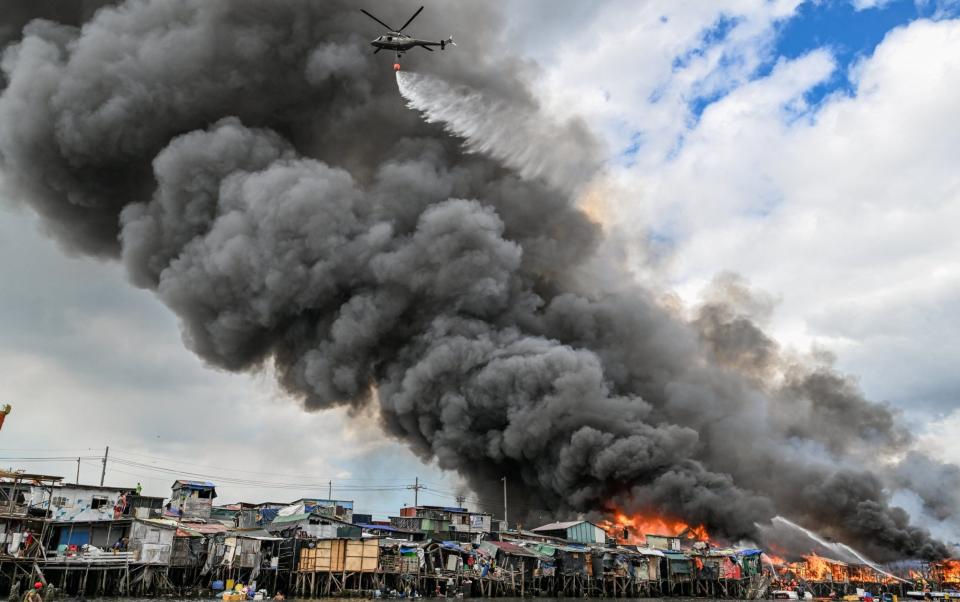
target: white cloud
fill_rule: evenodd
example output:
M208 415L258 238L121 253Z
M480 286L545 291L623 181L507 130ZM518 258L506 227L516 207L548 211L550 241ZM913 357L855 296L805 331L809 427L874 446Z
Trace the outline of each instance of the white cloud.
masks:
M960 123L954 117L960 98L960 21L917 21L888 35L872 57L862 60L851 75L857 93L826 98L817 110L805 106L802 93L829 76L835 65L826 50L778 64L770 76L745 84L706 109L699 123L686 132L684 145L674 157L654 154L629 173L634 188L643 192L643 203L620 202L617 221L668 232L674 239L670 277L689 300L718 272L731 268L782 300L774 326L781 339L802 345L816 342L839 352L840 366L862 375L869 394L902 402L956 403L958 340L960 329L960 244L954 230L960 216L960 175L955 166L956 149L960 147Z
M578 23L574 34L560 37L552 47L541 89L551 111L558 114L587 116L619 150L628 147L638 131L647 151L639 157L668 153L685 129L691 116L687 103L700 96L709 97L723 93L746 81L767 55L776 23L792 15L801 0L781 0L774 2L731 0L706 3L681 3L668 1L634 2L617 0L603 4L587 24Z
M960 409L955 409L950 413L929 423L920 437L919 445L933 457L942 461L960 465Z
M891 1L889 0L850 0L855 10L860 11L876 8L882 8Z

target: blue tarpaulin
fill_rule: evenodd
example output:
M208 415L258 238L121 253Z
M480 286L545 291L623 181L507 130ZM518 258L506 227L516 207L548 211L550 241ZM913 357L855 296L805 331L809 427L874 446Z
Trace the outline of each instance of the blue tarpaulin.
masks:
M278 508L264 508L259 511L262 520L262 524L266 525L271 523L277 518L279 510Z
M63 528L60 534L58 544L62 546L76 545L78 546L85 545L90 543L90 533L86 530L76 530L71 533L71 529Z

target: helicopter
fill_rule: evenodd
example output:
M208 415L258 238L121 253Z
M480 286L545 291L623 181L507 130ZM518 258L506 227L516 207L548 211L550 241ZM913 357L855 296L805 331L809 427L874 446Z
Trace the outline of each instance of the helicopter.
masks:
M375 48L374 55L384 49L396 51L396 62L393 66L395 70L400 71L400 57L406 51L419 46L433 53L431 46L439 46L442 51L448 46L455 46L452 36L436 42L427 40L422 40L403 33L404 29L417 17L424 8L422 5L408 20L401 28L395 29L388 25L366 10L359 9L366 15L390 31L385 34L379 36L370 42Z

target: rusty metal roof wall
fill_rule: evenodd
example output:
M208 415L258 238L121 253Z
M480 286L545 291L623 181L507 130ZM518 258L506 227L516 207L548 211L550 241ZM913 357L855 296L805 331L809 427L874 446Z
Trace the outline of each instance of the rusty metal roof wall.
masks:
M173 488L178 488L176 487L185 488L214 489L216 487L212 482L202 481L182 480L178 480L173 483Z
M177 526L181 529L192 531L202 535L225 533L228 531L227 527L220 523L202 523L182 522Z
M587 523L596 526L588 521L582 520L577 521L555 522L532 529L533 532L565 530L580 524Z
M0 478L6 478L24 480L49 481L62 481L65 477L37 474L20 473L4 470L0 470Z
M121 487L111 486L89 485L66 483L54 486L54 487L61 490L65 489L84 490L102 491L121 492L132 492L136 490L136 487Z
M492 545L508 554L531 557L539 557L536 553L520 546L509 542L489 541L484 541L483 543Z

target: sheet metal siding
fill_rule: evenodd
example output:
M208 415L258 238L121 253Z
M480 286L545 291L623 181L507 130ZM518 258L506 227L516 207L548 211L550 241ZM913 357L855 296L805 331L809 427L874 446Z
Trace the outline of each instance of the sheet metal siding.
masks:
M170 563L173 545L173 540L177 529L161 527L141 522L135 522L132 526L130 534L129 545L130 551L134 552L134 558L141 563L165 565Z
M55 521L106 521L114 519L114 508L121 494L119 490L115 491L66 487L56 488L50 502L51 518ZM94 497L106 500L100 508L96 509L92 508Z
M601 529L587 522L582 522L567 529L567 540L583 543L604 543L605 539L605 532Z

